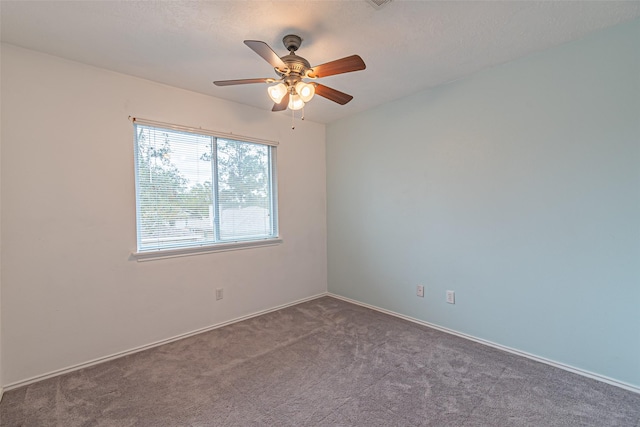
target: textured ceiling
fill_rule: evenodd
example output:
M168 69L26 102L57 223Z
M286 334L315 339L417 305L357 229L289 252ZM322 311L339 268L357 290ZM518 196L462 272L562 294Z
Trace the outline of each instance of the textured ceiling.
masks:
M326 123L410 94L466 76L479 70L575 39L597 30L640 17L640 2L584 1L459 1L429 2L396 0L377 10L364 1L45 1L0 1L1 41L73 60L269 110L272 105L262 84L216 88L211 81L218 80L275 76L272 67L242 43L246 39L264 40L280 55L287 54L280 40L288 33L300 34L304 41L298 53L314 65L358 53L367 65L367 70L320 79L322 83L353 95L355 99L344 107L317 96L308 104L305 114L308 119Z

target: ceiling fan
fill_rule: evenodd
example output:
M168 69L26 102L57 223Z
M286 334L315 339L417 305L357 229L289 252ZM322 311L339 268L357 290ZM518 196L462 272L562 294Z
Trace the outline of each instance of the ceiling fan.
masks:
M278 56L266 42L251 40L244 40L245 44L274 67L275 72L280 78L260 78L214 81L215 86L223 86L262 83L278 83L268 87L268 93L274 104L272 111L281 111L286 109L299 110L316 94L342 105L352 100L352 96L316 82L306 82L305 78L311 80L365 69L366 65L360 56L354 55L312 67L306 59L295 54L302 42L301 36L293 35L286 35L283 39L283 43L289 54L282 57Z

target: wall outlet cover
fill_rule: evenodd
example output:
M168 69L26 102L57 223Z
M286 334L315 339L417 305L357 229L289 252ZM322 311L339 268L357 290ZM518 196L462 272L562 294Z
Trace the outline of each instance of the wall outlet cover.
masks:
M422 285L417 285L416 291L416 295L419 297L424 297L424 286Z
M455 304L455 292L453 291L447 290L446 293L446 302L450 304Z

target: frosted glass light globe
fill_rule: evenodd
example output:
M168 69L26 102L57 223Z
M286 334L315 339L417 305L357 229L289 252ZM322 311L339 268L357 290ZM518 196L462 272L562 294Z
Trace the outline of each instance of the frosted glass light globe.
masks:
M298 95L299 95L303 102L309 102L313 97L315 93L315 87L313 84L307 83L300 81L295 86L296 91Z
M305 104L301 97L297 95L291 95L289 101L288 108L292 110L299 110L303 108Z
M287 88L283 83L279 83L279 84L272 86L271 85L268 89L268 94L272 100L276 103L280 103L283 98L286 94L287 92Z

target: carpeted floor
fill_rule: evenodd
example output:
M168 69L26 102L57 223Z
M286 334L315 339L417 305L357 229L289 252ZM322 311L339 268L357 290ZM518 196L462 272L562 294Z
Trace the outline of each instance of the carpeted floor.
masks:
M82 370L7 392L0 404L0 426L415 426L640 426L640 395L332 298L325 297Z

